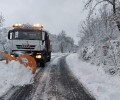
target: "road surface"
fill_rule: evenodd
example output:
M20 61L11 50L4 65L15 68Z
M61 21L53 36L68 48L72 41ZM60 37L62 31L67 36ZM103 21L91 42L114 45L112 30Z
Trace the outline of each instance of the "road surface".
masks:
M19 87L16 91L16 92L12 94L8 100L91 100L95 100L82 85L74 76L70 71L67 65L65 60L65 56L61 56L63 57L54 57L51 61L51 62L47 64L45 68L41 69L41 71L36 75L35 82L34 84L25 86L26 87ZM7 100L4 96L3 98L0 99L1 100ZM6 97L8 98L7 95Z

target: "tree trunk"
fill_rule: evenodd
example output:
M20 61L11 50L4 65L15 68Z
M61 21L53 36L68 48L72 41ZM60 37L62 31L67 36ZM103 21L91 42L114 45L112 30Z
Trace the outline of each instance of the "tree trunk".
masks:
M116 9L116 0L113 0L113 13L115 17L117 16ZM120 21L118 20L116 20L116 22L119 32L120 30Z

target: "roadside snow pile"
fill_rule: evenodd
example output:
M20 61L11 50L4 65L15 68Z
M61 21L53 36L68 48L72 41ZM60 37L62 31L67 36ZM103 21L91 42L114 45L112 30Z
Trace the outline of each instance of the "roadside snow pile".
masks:
M11 62L8 63L10 64L5 64L4 62L0 62L0 96L1 96L7 92L12 86L22 86L26 84L30 84L33 83L34 75L32 74L32 70L29 68L24 68L26 67L22 65L15 61L11 61Z
M120 76L118 75L114 75L114 76L106 74L105 73L101 66L98 66L92 65L88 63L84 62L79 59L78 60L78 55L76 54L72 54L70 55L66 58L67 64L68 64L70 69L73 73L78 79L89 91L96 99L97 100L120 100Z

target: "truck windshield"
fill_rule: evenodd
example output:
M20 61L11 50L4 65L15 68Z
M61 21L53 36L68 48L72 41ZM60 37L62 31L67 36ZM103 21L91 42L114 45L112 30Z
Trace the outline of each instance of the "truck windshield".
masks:
M41 32L34 32L26 31L28 32L20 31L16 31L15 33L14 31L13 38L14 39L15 39L19 40L17 39L22 40L42 40L42 36Z

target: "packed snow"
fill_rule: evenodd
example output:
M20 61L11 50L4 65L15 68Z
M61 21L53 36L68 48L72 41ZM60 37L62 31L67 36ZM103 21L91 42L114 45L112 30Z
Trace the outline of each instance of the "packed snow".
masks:
M88 89L92 96L93 95L96 99L97 100L120 100L120 77L119 75L115 75L113 76L105 73L105 72L101 66L97 66L84 62L80 60L77 54L73 54L69 55L66 59L67 63L68 64L70 69L77 78L86 88L87 89Z
M0 64L0 96L4 95L12 86L24 86L25 84L29 84L33 83L34 79L34 75L32 74L32 70L28 67L26 68L23 64L22 66L19 62L15 61L8 62L10 63L8 64L7 64L3 61L1 61Z

